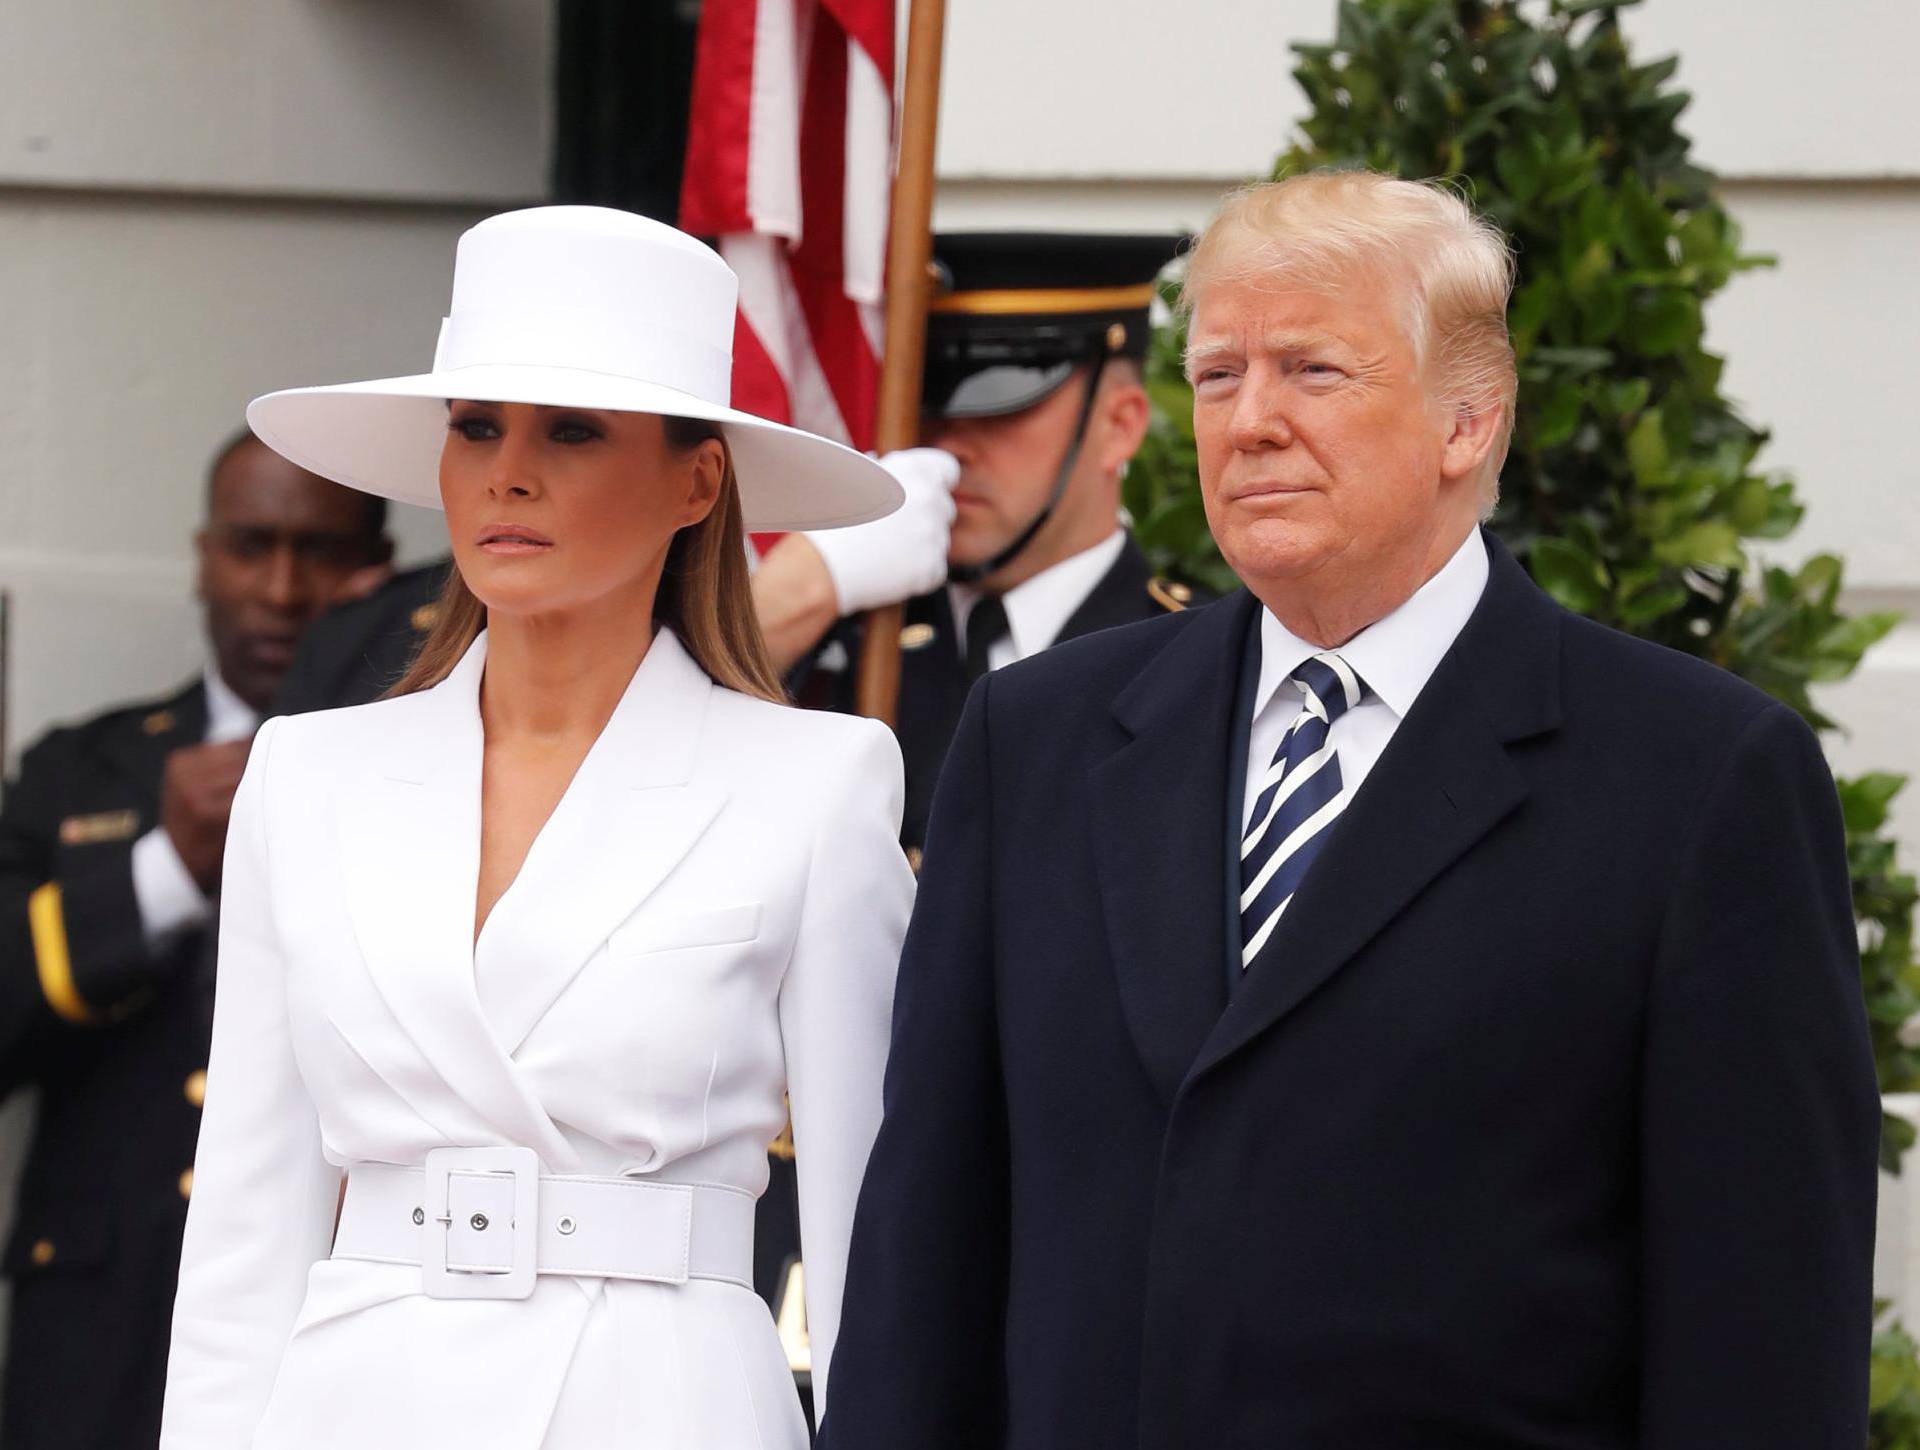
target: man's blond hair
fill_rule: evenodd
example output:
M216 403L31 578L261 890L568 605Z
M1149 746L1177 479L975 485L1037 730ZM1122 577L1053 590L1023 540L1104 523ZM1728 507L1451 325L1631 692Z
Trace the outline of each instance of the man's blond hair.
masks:
M1473 416L1499 408L1503 424L1481 479L1490 510L1511 434L1518 379L1505 314L1514 279L1513 259L1504 235L1443 182L1405 180L1371 172L1320 170L1234 190L1192 247L1179 306L1188 317L1205 290L1221 282L1286 287L1331 287L1376 277L1400 282L1406 302L1405 331L1437 401Z

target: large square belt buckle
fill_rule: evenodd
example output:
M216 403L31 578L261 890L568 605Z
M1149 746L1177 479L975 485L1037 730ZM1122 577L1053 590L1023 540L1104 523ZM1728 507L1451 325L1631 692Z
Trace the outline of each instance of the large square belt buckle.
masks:
M537 1252L539 1161L536 1151L522 1147L438 1148L427 1153L424 1162L425 1218L421 1259L424 1293L442 1299L526 1299L534 1290L537 1272ZM449 1233L455 1210L450 1179L454 1174L510 1176L512 1183L512 1221L504 1228L512 1255L505 1269L449 1269L448 1264Z

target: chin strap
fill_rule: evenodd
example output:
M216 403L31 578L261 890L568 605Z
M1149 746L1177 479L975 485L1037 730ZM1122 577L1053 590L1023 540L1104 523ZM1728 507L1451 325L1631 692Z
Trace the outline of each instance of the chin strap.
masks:
M947 578L950 583L968 585L997 573L1016 558L1032 541L1048 521L1061 500L1081 453L1109 353L1102 351L1091 361L1084 396L1073 435L1057 471L1047 500L1037 515L1007 546L986 560L976 564L950 567Z

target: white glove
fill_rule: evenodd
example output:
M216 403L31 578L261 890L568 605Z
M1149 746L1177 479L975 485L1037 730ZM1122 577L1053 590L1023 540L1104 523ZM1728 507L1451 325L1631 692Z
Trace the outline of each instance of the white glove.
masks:
M950 529L956 512L951 493L961 475L958 459L943 450L921 447L892 452L877 460L902 486L905 497L897 511L870 523L805 533L826 565L843 615L896 603L936 588L946 578Z

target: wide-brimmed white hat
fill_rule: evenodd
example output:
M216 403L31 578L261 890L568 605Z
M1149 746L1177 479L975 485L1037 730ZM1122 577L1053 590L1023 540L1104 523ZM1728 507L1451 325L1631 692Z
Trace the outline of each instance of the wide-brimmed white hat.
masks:
M862 523L893 512L903 496L899 484L872 459L833 441L729 407L737 277L713 250L670 226L626 212L599 207L553 206L510 212L484 220L460 237L450 306L429 373L275 392L252 401L246 419L261 439L295 464L351 487L407 503L439 508L438 461L447 433L446 400L465 399L677 415L720 423L733 455L747 527L757 530L817 529Z

